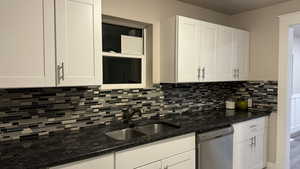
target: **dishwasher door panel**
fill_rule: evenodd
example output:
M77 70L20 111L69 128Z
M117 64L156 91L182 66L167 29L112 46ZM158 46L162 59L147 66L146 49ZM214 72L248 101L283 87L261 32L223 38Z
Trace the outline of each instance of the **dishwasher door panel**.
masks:
M228 135L201 142L199 143L198 148L198 169L233 169L233 135Z

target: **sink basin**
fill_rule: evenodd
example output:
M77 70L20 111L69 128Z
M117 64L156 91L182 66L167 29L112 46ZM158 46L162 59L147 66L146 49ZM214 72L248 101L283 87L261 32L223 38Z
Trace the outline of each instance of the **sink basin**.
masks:
M136 127L136 130L140 132L144 133L148 135L151 135L163 132L166 132L179 128L179 126L175 126L170 124L162 123L158 123L154 124L151 124L143 126Z
M142 133L133 129L134 128L125 128L127 129L118 130L110 132L107 132L106 135L116 140L123 140L121 141L133 139L139 137L144 136L146 135Z
M180 126L164 123L157 123L153 124L150 124L133 128L128 128L120 130L113 131L111 132L107 132L106 135L113 139L118 140L124 141L125 140L129 140L147 135L151 135L159 133L166 132L176 129L180 128Z

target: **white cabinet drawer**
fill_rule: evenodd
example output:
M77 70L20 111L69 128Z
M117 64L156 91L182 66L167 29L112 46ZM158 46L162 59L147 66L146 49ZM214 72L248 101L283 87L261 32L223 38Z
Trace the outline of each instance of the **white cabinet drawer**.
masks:
M162 168L173 169L195 169L196 165L195 158L196 153L195 150L194 150L187 152L176 155L168 158L162 161Z
M267 123L266 122L267 118L263 117L261 118L252 120L236 124L232 125L234 126L234 130L235 140L239 142L242 141L246 140L258 134L259 133L264 133L266 129L267 126L266 125Z
M160 141L133 148L126 150L118 152L116 152L116 169L132 169L137 167L135 166L142 166L148 164L152 162L161 160L177 154L193 150L195 149L195 133L176 137L173 138Z
M80 161L67 164L51 168L49 169L114 169L114 155L112 154L108 154L110 155L106 155L89 159Z

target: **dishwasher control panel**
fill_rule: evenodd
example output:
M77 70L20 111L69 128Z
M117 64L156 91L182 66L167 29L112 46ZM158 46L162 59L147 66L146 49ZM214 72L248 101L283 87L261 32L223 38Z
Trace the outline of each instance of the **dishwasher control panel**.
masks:
M234 131L233 127L229 127L221 129L220 129L208 132L202 134L198 134L198 141L204 141L220 137L228 135L233 134Z

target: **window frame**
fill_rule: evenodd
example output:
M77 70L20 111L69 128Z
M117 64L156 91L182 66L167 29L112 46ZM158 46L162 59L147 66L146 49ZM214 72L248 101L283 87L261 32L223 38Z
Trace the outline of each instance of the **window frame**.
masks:
M146 88L146 74L147 67L146 69L147 57L147 30L144 28L142 28L143 32L143 55L133 55L118 53L102 52L102 60L104 56L114 57L125 58L130 58L141 59L141 72L141 83L131 84L124 83L120 84L102 84L101 89L107 90L112 89L127 89L142 88ZM102 67L102 79L103 77L103 65ZM122 26L121 24L120 26Z

